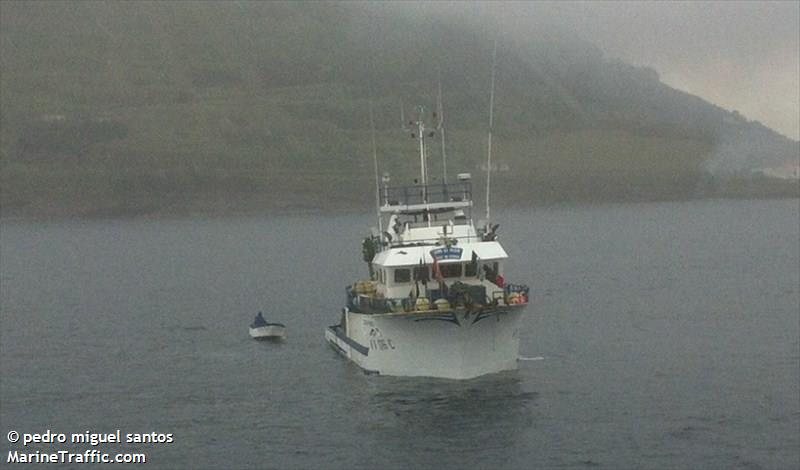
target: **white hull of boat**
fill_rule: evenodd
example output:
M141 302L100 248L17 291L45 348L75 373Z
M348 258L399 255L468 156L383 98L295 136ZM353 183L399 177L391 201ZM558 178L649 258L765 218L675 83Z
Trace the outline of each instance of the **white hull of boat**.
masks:
M325 333L327 340L333 348L362 368L367 373L397 376L423 376L453 379L468 379L487 374L516 369L519 349L519 330L523 307L504 307L479 313L471 313L461 310L440 313L434 311L423 314L363 314L350 312L346 314L346 326L338 325L328 328Z
M259 339L280 339L285 337L285 326L279 325L266 325L268 326L256 327L257 328L250 327L249 333L252 338Z

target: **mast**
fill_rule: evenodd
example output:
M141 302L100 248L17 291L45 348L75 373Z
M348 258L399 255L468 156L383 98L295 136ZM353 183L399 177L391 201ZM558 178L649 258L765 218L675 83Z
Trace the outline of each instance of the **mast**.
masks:
M495 88L496 55L497 53L497 41L495 37L492 58L491 82L490 95L489 124L488 134L487 167L486 198L486 223L489 224L490 220L490 188L491 178L492 142L493 120L494 94Z
M421 105L419 108L420 116L417 122L418 128L419 147L420 155L421 179L421 183L423 190L423 202L427 204L427 178L426 157L424 141L425 126L423 120L424 109Z

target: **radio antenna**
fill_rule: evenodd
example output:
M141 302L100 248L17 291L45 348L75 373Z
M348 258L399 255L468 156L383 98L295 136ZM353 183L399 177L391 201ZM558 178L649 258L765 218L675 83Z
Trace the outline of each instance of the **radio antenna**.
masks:
M486 220L487 226L490 222L490 195L492 164L492 143L493 121L494 96L495 88L496 57L497 53L497 40L495 37L494 42L492 58L491 83L490 92L489 119L488 137L487 164L486 195Z
M403 131L407 131L411 129L406 125L404 110L404 103L402 99L400 101L400 112L401 128Z
M446 155L445 132L443 125L444 121L444 115L442 93L441 71L439 66L437 63L438 90L437 109L438 115L437 130L439 131L441 138L441 147L443 171L443 183L447 184L447 160Z
M372 84L370 79L368 84L369 94L369 115L371 134L371 141L373 157L375 180L375 182L376 215L377 215L379 233L381 237L383 236L382 223L382 219L380 213L380 193L379 176L377 150L373 106L373 101Z

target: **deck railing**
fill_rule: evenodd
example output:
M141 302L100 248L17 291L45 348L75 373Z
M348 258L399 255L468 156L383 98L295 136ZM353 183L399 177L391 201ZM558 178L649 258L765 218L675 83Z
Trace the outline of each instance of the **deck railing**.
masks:
M417 185L397 187L384 187L381 194L381 203L388 206L426 204L470 201L472 197L471 182L460 182L458 183L443 183L423 185Z
M529 300L529 286L508 284L502 290L493 291L489 297L485 286L456 283L443 292L438 289L429 289L426 295L419 298L427 298L430 308L423 310L417 310L416 300L408 297L404 298L384 298L356 292L351 285L346 288L347 306L351 311L371 314L382 313L394 313L436 310L436 299L446 299L451 308L467 305L481 307L498 306L520 304L527 304Z
M410 240L393 239L385 241L385 247L397 248L402 247L425 246L430 246L433 248L437 246L442 246L445 242L466 243L472 243L483 239L477 235L453 236L448 235L446 238L442 237L432 238L421 238Z

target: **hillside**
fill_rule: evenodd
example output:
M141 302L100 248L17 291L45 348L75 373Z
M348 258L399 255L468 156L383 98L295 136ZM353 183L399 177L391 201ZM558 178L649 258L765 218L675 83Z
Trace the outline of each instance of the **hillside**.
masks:
M440 16L422 18L370 4L229 2L15 2L0 2L0 177L3 214L108 214L307 207L326 205L368 205L374 190L369 127L369 90L372 86L381 170L390 172L397 181L416 174L415 143L400 128L401 102L408 117L416 105L435 108L438 70L443 86L449 167L479 174L485 153L492 30L482 25L452 24ZM500 35L495 125L498 201L519 204L556 201L674 199L719 191L720 184L708 184L710 174L742 175L752 168L798 159L798 144L752 121L660 83L657 72L606 59L600 50L561 31L535 31L525 38ZM797 195L796 185L778 188L770 183L765 193ZM438 162L438 145L433 145L431 163Z

